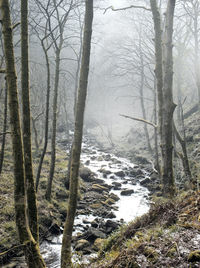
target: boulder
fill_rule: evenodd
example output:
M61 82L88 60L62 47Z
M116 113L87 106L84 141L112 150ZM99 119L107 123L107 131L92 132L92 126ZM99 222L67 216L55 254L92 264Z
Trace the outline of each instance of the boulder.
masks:
M106 238L106 234L103 231L96 228L91 227L83 234L83 238L84 236L89 242L94 243L94 241L98 238L104 239Z
M49 229L50 233L55 234L53 235L57 235L61 234L61 230L58 224L56 223L54 223L54 225L53 223Z
M151 179L147 177L146 178L140 181L140 184L144 186L145 186L151 183Z
M121 191L121 195L125 196L129 196L134 193L134 190L130 189L125 189L127 190L123 190Z
M104 191L108 192L110 190L106 187L98 184L93 184L91 188L91 191L95 191L99 193L102 193Z
M120 170L122 171L118 171L114 173L116 176L121 177L125 177L125 175L124 171Z
M80 251L88 247L89 245L90 247L90 244L87 240L83 239L79 240L78 240L75 246L75 250L78 251Z
M109 196L110 198L116 201L118 201L120 198L116 195L113 193L112 192Z
M98 238L94 241L94 245L99 251L101 249L104 239L100 238Z
M139 176L140 175L144 175L143 171L140 169L132 169L129 173L130 176L135 177Z
M91 176L92 174L91 170L89 168L85 167L81 167L79 170L79 174L82 179L87 182L91 182L93 181L93 177Z

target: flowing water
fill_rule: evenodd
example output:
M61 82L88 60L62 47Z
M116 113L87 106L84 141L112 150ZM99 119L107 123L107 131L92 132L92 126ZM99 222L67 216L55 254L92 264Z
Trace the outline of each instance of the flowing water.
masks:
M123 220L124 222L128 222L132 220L136 217L141 215L147 212L149 208L148 199L148 190L140 185L139 181L134 178L127 175L123 177L116 176L115 172L123 171L126 175L131 170L137 167L126 159L116 156L112 154L103 152L97 148L86 143L83 143L82 148L81 161L83 164L87 164L88 168L97 175L97 178L104 179L105 183L110 185L114 182L120 183L123 188L135 190L133 194L129 196L121 196L121 189L115 190L110 190L112 192L120 197L120 200L116 202L115 206L119 207L117 211L113 211L116 216L116 220ZM62 235L53 239L52 243L48 243L46 242L42 244L42 253L47 263L47 267L52 268L56 268L60 267L60 255L61 249ZM75 220L75 226L83 226L83 221L87 220L91 222L96 217L92 215L79 215ZM103 170L105 170L110 174L103 178ZM149 175L143 171L143 172L143 178ZM81 231L81 228L75 228Z

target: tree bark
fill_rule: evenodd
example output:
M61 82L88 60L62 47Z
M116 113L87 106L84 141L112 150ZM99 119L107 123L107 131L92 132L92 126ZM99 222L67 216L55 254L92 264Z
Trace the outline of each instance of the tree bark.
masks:
M175 0L168 0L166 15L165 27L162 47L162 37L161 22L160 13L157 4L157 0L150 0L151 8L153 16L154 25L155 33L155 50L156 66L155 71L157 82L158 113L159 131L161 143L162 167L161 173L163 186L163 194L167 196L173 196L175 191L174 179L173 170L173 161L172 152L173 154L172 137L173 132L172 129L173 113L176 106L173 102L173 92L172 88L173 78L173 67L172 46L173 24L174 12L175 4Z
M53 117L52 128L51 147L51 156L50 171L48 179L47 187L45 195L45 198L49 201L51 200L51 196L52 184L54 173L55 168L56 152L56 135L57 117L57 102L58 96L59 78L60 59L60 53L62 45L61 43L60 45L56 52L56 61L55 80L54 89L53 108Z
M7 84L5 81L5 89L4 106L4 115L3 132L2 143L0 157L0 174L1 174L3 166L4 157L4 153L6 141L6 136L7 132L6 134L7 124L7 106L8 108L7 101Z
M70 171L70 194L68 204L67 218L65 223L63 236L61 256L61 268L67 268L72 267L71 258L71 243L73 227L76 210L77 204L78 180L78 176L80 160L81 146L82 142L83 126L84 114L85 106L87 91L88 78L89 70L90 52L91 44L92 28L93 14L93 0L85 0L85 22L84 27L83 48L81 65L79 85L78 93L78 97L76 107L75 125L74 136L74 140L72 150L72 155Z
M51 88L50 81L50 67L48 54L47 50L44 45L43 40L41 40L41 42L44 54L45 54L46 67L47 73L47 81L46 98L46 104L45 121L45 129L44 140L44 144L38 167L36 179L36 191L38 190L40 177L42 167L44 158L46 153L48 142L49 124L49 110L50 92Z
M157 90L158 106L158 117L159 131L161 137L162 135L162 117L163 97L163 90L162 92L163 86L163 68L162 63L163 65L162 58L162 37L161 20L160 13L157 5L157 1L155 0L150 0L151 8L153 17L155 34L155 38L154 42L155 44L155 56L156 64L155 68L156 80L157 84L156 86Z
M143 119L145 120L147 119L146 114L145 106L144 101L144 74L144 61L142 52L141 43L141 35L140 38L139 42L140 56L140 60L141 66L140 83L140 100L142 111ZM146 140L147 145L149 153L152 154L154 154L153 153L150 141L149 134L147 126L147 124L144 124L144 129Z
M6 74L8 90L8 95L10 115L11 132L13 152L14 162L14 190L15 212L16 223L20 242L22 244L26 247L24 251L28 266L34 268L42 268L46 266L41 256L37 243L34 239L32 235L29 227L27 221L26 209L25 186L24 162L23 155L23 149L21 131L19 111L19 107L17 87L17 80L15 68L14 55L12 33L12 29L10 17L9 3L8 0L0 0L0 7L2 15L2 19L4 44L5 55L6 69Z
M24 156L25 173L27 196L28 212L28 216L29 224L32 234L37 243L39 240L38 217L37 210L37 205L35 189L35 185L33 176L32 157L31 134L31 126L30 103L30 96L29 73L29 65L28 32L28 0L21 0L21 76L22 94L23 116L23 134Z
M173 144L172 140L173 132L173 113L176 106L173 101L173 60L172 49L173 23L175 4L176 0L169 0L167 6L165 27L163 41L163 101L163 107L162 122L161 149L163 165L162 175L163 185L163 191L164 195L174 195L175 190L173 168Z

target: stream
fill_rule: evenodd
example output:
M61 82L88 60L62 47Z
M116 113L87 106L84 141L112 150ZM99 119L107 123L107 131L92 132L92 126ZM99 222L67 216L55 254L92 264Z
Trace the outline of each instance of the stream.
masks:
M112 212L114 213L115 217L114 221L126 223L147 212L149 208L148 195L149 191L139 183L140 181L148 177L148 173L144 170L133 164L127 159L115 156L114 154L104 152L93 145L92 145L87 142L83 142L82 147L81 162L92 171L97 179L103 179L106 184L112 186L112 187L109 193L113 193L119 197L119 199L114 205ZM62 235L54 238L51 243L45 241L41 246L41 252L49 268L56 268L60 267L60 256L62 239ZM86 215L78 215L75 220L75 230L73 235L79 232L83 232L85 228L83 228L98 217L92 214L88 214ZM84 258L80 261L85 263L89 259L88 255L84 255ZM74 262L79 262L76 255L74 257Z

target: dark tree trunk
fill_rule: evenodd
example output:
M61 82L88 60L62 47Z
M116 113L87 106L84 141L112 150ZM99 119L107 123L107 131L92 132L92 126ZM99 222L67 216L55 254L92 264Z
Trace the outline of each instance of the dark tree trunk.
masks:
M76 210L77 204L78 182L78 176L80 160L81 146L82 142L83 126L84 114L85 106L87 91L88 78L89 70L90 52L91 44L92 28L93 14L93 0L85 0L85 21L84 28L83 49L81 65L78 95L76 107L75 125L74 136L74 140L72 150L72 155L70 171L70 194L68 204L67 218L65 223L63 236L61 258L61 268L67 268L72 267L71 258L71 243L73 227Z
M25 249L24 251L28 266L34 268L41 268L45 267L44 262L40 254L38 246L32 235L29 227L27 221L26 209L25 182L24 165L24 161L22 139L20 122L19 109L18 95L17 86L17 78L15 68L14 55L12 33L12 29L10 17L9 3L8 0L0 0L0 7L2 15L3 34L4 42L5 57L6 67L6 74L7 84L10 115L11 133L13 150L14 164L14 190L15 212L16 223L19 237L20 243L25 245Z
M30 95L29 90L30 92L29 79L29 60L28 37L28 0L21 0L21 67L21 76L22 94L23 116L23 136L24 154L25 174L27 195L28 213L28 218L31 231L34 238L39 243L39 237L38 220L36 198L35 187L33 175L32 160L31 132L31 126L30 103Z
M6 141L6 137L7 123L7 106L8 108L7 101L7 83L5 83L5 89L4 106L4 119L3 126L2 143L0 155L0 174L1 174L3 166L4 157L4 153Z

